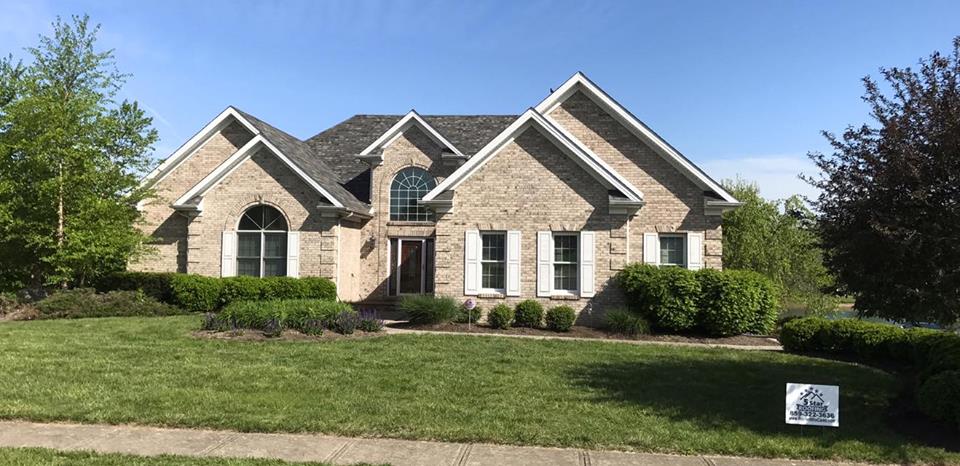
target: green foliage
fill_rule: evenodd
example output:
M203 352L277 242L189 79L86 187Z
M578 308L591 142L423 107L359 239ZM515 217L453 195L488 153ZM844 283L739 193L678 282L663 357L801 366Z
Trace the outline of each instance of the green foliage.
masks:
M492 328L501 329L509 329L515 316L514 310L510 306L501 303L493 307L487 315L487 322Z
M0 60L0 288L13 289L57 284L83 286L94 283L104 274L123 269L129 261L146 252L149 238L136 226L142 216L135 206L151 194L140 186L139 179L152 163L149 154L158 136L145 112L135 103L117 99L126 76L118 71L111 51L97 51L96 41L100 26L90 25L88 17L74 17L69 21L55 20L52 36L41 37L38 47L27 49L31 61L25 65L10 58Z
M138 291L114 291L102 294L97 293L92 289L74 289L57 292L36 303L40 319L80 318L99 317L132 316L165 316L183 314L182 310L160 302Z
M650 326L647 320L633 312L623 309L614 309L607 312L605 316L606 324L607 328L612 332L619 334L631 336L650 334Z
M545 318L546 327L551 330L559 332L568 332L574 324L576 317L575 311L569 306L561 305L562 306L557 306L547 311Z
M815 216L797 195L783 201L769 201L762 198L756 185L737 179L724 181L724 187L744 205L723 214L723 265L725 269L753 270L772 280L780 293L777 297L781 304L796 303L818 315L831 311L837 306L837 298L826 292L833 287L833 279L823 264L823 254L816 231Z
M420 324L437 324L450 322L459 315L461 306L452 297L444 296L425 295L415 295L405 296L401 298L398 308L406 313L411 323Z
M236 301L246 301L259 300L265 295L264 279L247 276L237 276L235 277L226 277L221 279L221 287L218 299L218 308Z
M184 309L191 312L206 312L218 309L221 302L220 295L223 288L223 279L191 274L175 274L171 279L171 289L173 296L173 302Z
M955 233L960 220L957 185L960 173L960 37L955 37L951 53L935 53L919 62L918 69L904 68L880 69L885 84L864 78L865 93L862 99L870 106L873 122L849 128L839 135L823 132L834 151L828 154L810 153L810 157L820 170L819 177L806 179L821 192L814 204L818 213L819 232L826 252L826 264L837 278L843 292L856 296L855 308L865 316L877 316L899 321L953 323L960 319L960 246Z
M335 283L329 279L321 277L304 277L298 279L303 288L303 297L306 298L330 300L337 300L337 292Z
M148 296L152 297L162 302L171 303L173 299L171 283L174 273L136 272L116 272L103 276L96 284L96 289L100 292L105 292L117 290L135 291L139 290Z
M527 299L517 304L515 309L514 322L515 326L520 327L539 328L542 324L544 314L544 310L542 306L538 301L531 299Z
M960 428L960 390L960 371L946 371L934 375L925 380L920 387L917 394L917 400L918 406L923 413L930 418L952 423L956 427Z
M660 331L669 332L680 332L690 330L696 325L698 317L698 298L701 293L700 285L693 271L676 267L658 267L646 264L630 264L617 275L618 282L628 297L631 307L644 316Z
M700 330L712 335L725 336L748 332L760 334L767 334L773 331L779 311L779 291L771 281L758 273L746 271L705 269L697 272L675 267L660 267L644 264L630 264L617 275L617 281L627 296L631 309L644 317L658 331L671 333Z
M324 322L330 325L344 312L356 314L349 304L334 301L311 299L296 299L292 300L240 301L229 303L218 316L226 322L235 323L239 328L265 329L274 319L282 328L290 328L299 330L312 328L314 321Z
M468 309L463 305L461 305L460 310L456 317L455 316L454 322L461 323L477 323L482 316L483 310L481 306L475 305L472 310Z

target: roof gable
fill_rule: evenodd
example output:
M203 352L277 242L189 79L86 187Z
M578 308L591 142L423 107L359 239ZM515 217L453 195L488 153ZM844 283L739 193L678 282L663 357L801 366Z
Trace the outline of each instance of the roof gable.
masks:
M628 202L643 204L643 194L617 172L589 150L571 140L533 108L525 112L475 155L426 195L422 198L424 203L451 202L451 197L446 192L454 190L522 132L533 127L560 149L580 166L609 189L618 191Z
M403 117L357 155L362 156L380 155L377 153L391 143L405 131L415 125L419 127L436 143L459 157L466 157L461 151L422 118L415 110L412 110Z
M690 179L702 189L716 193L723 201L709 201L716 205L724 204L739 205L738 201L719 184L615 100L591 81L582 72L577 72L535 107L546 118L555 123L549 114L571 96L580 91L642 141L647 144L679 171ZM559 130L572 140L583 146L583 144L575 137L560 126Z

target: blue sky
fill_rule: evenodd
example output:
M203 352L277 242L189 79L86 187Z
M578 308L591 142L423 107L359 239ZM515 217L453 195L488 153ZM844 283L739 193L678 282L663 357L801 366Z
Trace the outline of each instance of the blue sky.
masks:
M757 181L767 198L812 191L795 175L813 170L804 154L827 148L819 130L838 131L867 120L860 79L883 66L908 66L935 50L947 51L952 37L960 34L960 2L844 1L622 1L326 1L86 1L0 0L0 53L20 55L22 47L35 44L37 34L48 33L54 16L87 13L103 26L101 46L114 49L121 70L133 74L123 91L148 109L161 136L155 156L165 157L228 105L235 105L303 139L356 113L403 113L414 107L422 114L517 114L534 104L579 69L717 179L738 176Z

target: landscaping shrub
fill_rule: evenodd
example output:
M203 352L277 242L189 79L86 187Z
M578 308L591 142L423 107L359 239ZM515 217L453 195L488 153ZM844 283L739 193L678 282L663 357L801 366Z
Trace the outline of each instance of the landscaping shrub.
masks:
M231 323L216 313L209 312L203 314L201 326L201 330L206 331L223 332L231 329Z
M519 327L539 328L542 324L544 313L542 305L536 300L528 299L518 303L515 309L514 320L514 326Z
M409 296L404 296L399 303L398 308L406 313L411 323L420 324L437 324L451 322L460 312L460 305L451 297L443 296L421 295L413 295Z
M52 294L48 297L35 303L39 313L37 318L44 319L126 316L165 316L183 314L181 310L161 302L138 291L115 291L101 294L92 289L76 289L60 291Z
M264 279L248 276L238 276L234 277L226 277L221 279L222 287L219 294L218 302L219 308L236 301L257 300L261 299L264 294Z
M316 319L309 319L304 322L299 331L307 335L319 336L323 334L324 328L325 326L323 321Z
M628 298L631 307L649 320L656 329L666 332L683 332L691 329L698 324L698 303L701 293L700 283L697 279L695 272L677 267L658 267L646 264L631 264L618 274L617 279Z
M337 295L336 286L333 281L322 277L304 277L298 279L303 289L303 298L330 300L337 300Z
M960 371L945 371L928 377L921 385L917 394L917 402L921 412L933 419L952 423L960 429Z
M696 275L701 287L700 314L700 322L699 326L706 334L714 336L728 336L746 333L750 329L756 318L756 311L759 299L757 289L753 287L733 273L710 269L702 269Z
M173 303L172 279L177 274L173 273L139 272L116 272L102 277L96 285L97 292L106 292L119 290L132 291L140 290L146 295L166 303Z
M355 311L342 311L334 317L331 323L330 328L339 333L345 335L349 335L354 333L356 329L360 326L361 322L360 318Z
M477 323L482 316L483 309L480 305L475 305L473 309L467 309L465 305L461 305L460 309L457 315L454 320L454 322L461 323Z
M624 309L615 309L607 312L605 317L607 328L611 331L615 333L632 336L646 334L650 334L650 324L642 316Z
M276 319L282 327L302 330L311 319L323 322L332 322L341 314L345 312L355 313L349 304L340 302L314 299L302 299L300 300L242 301L237 301L230 304L219 314L221 318L242 328L265 329L270 320Z
M499 329L509 329L514 318L514 310L505 304L498 304L493 307L487 316L487 322L491 327Z
M576 316L575 312L570 306L562 305L553 308L547 311L545 318L546 327L551 330L559 332L568 332L574 324Z
M188 311L195 312L206 312L218 309L220 302L220 294L223 288L223 279L191 274L175 274L170 279L173 303Z
M384 329L384 321L380 318L375 310L365 309L360 311L358 329L367 332L378 332Z

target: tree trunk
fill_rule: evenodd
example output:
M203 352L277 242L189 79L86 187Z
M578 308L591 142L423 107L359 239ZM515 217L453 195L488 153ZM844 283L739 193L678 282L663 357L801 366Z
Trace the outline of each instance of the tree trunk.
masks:
M64 196L63 161L58 164L58 215L57 236L56 234L58 252L62 253L64 244L65 235ZM66 289L68 285L67 279L62 279L60 285L61 289Z

